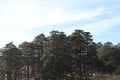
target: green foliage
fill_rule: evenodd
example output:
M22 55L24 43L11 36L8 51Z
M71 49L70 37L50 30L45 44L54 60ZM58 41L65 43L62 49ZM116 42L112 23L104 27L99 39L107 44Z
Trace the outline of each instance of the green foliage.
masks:
M99 59L103 61L105 64L106 68L106 72L111 73L116 73L116 69L118 72L119 70L118 71L120 64L119 63L119 59L118 59L120 56L120 48L119 48L115 46L113 46L113 44L109 42L108 42L104 44L100 49L98 53L98 55Z
M14 79L16 75L19 75L19 71L22 65L22 59L21 55L23 54L21 52L12 42L8 44L5 46L2 56L3 54L3 59L1 60L5 63L3 63L4 65L3 69L4 69L6 74L9 75L6 77L10 79L8 80ZM12 75L13 73L14 77L13 79Z
M7 76L8 80L16 80L16 79L20 80L20 77L25 78L30 78L32 77L37 78L43 80L90 80L88 79L95 80L104 80L109 79L110 76L105 76L107 75L100 76L99 74L105 74L105 73L110 74L120 74L120 59L119 61L120 55L120 42L116 45L114 45L110 42L106 42L105 44L100 43L102 42L96 43L92 40L92 36L89 32L85 32L82 30L76 30L68 36L63 32L55 31L51 31L49 36L45 37L45 35L44 34L40 34L37 36L35 38L32 42L24 42L20 44L18 49L12 42L11 42L4 47L2 52L2 56L0 58L0 80L5 79L5 74L9 75ZM99 75L91 77L89 77L94 73L98 74ZM115 79L113 78L111 77L111 79Z
M55 79L55 80L59 78L60 79L62 79L64 77L64 73L66 72L65 66L66 68L65 64L66 66L67 56L68 54L66 52L67 45L66 36L63 32L53 31L52 30L51 35L48 40L48 43L47 43L43 58L42 57L43 62L42 71L42 77L44 78L51 79Z

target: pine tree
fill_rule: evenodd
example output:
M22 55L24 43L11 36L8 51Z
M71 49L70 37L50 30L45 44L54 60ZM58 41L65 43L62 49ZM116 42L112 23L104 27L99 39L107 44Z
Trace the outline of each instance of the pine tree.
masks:
M20 74L20 69L22 65L22 61L21 58L22 54L20 50L11 42L8 44L6 44L6 45L3 52L4 59L6 72L7 76L7 80L15 80L20 76L19 72ZM14 75L12 78L12 73Z
M68 58L66 51L67 43L66 36L63 32L53 31L52 30L51 34L48 39L48 43L47 43L45 51L43 57L43 62L42 71L42 75L43 79L48 79L46 80L50 79L55 80L59 79L57 80L63 79L66 72L67 64L66 62Z

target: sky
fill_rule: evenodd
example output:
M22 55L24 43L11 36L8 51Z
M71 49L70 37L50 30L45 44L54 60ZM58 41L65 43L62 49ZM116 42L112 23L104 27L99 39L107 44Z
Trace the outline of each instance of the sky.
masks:
M0 0L0 48L4 47L5 45L6 44L12 41L16 45L18 45L25 41L29 41L28 42L32 41L35 37L41 33L46 34L44 35L48 36L50 31L55 30L62 31L66 33L64 34L70 35L73 31L77 29L81 29L85 31L86 32L90 32L92 36L93 35L92 39L93 38L95 42L104 42L102 43L109 41L115 44L119 43L120 41L120 15L120 0Z

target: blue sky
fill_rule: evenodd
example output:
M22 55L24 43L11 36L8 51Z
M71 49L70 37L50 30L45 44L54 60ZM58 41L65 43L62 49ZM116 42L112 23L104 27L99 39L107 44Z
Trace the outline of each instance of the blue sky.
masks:
M120 42L120 36L119 38L120 30L120 0L0 0L0 44L0 48L11 41L12 41L17 45L25 41L31 41L35 38L34 37L41 33L44 33L45 35L49 35L49 32L53 30L56 30L63 31L67 34L69 35L70 34L76 29L81 29L85 31L91 32L92 35L95 42L104 42L102 43L109 41L114 43L115 44Z

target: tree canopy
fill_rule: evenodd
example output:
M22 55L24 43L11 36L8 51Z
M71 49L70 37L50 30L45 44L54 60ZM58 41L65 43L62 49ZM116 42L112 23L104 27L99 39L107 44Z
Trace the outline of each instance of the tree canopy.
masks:
M28 42L26 41L22 43L17 47L13 42L11 42L5 45L5 47L1 50L2 54L0 57L0 80L6 80L4 79L11 80L20 80L24 78L32 78L30 77L38 78L42 80L89 80L89 77L93 74L120 74L120 60L119 62L120 54L120 42L116 45L112 44L112 42L108 42L104 43L100 42L96 43L92 38L92 36L90 32L86 32L83 30L76 30L69 35L68 35L61 31L51 31L49 36L46 37L43 33L40 34L36 36L33 40L34 41Z

